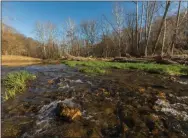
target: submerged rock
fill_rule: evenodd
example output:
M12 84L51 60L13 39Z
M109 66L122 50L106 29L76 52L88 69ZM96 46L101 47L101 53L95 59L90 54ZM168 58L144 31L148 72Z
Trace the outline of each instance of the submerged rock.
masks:
M71 121L75 120L79 117L81 117L81 115L82 115L80 110L77 108L69 106L63 103L58 103L56 109L56 115L62 119L67 121Z
M20 135L22 131L19 125L15 126L13 123L9 122L10 123L4 123L3 126L2 136L7 137L15 137Z
M140 93L144 93L145 92L145 88L141 87L139 87L138 90Z
M114 127L109 127L101 129L101 132L103 136L108 137L117 137L115 138L120 137L121 132L120 129L121 131L120 126L112 126Z
M170 118L165 118L167 119L163 120L164 125L167 129L176 133L178 133L182 136L184 137L188 135L184 133L187 131L183 130L182 125L183 123L179 121L172 117L168 117Z
M8 138L13 138L21 136L21 134L23 134L25 130L30 129L28 128L32 128L33 122L34 121L30 118L25 117L23 118L14 118L7 120L3 122L2 123L1 133L1 137Z
M157 105L155 109L156 111L160 111L165 113L166 114L171 115L177 118L177 119L181 119L185 121L188 121L188 117L187 112L183 111L178 111L180 110L175 109L175 105L177 104L170 104L168 100L159 99L156 101L156 105Z

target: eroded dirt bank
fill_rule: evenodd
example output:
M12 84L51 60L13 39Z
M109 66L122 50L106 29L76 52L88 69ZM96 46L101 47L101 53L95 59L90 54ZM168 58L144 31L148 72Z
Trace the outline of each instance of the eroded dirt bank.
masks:
M188 137L188 79L186 76L180 77L172 77L163 75L146 73L147 72L138 71L112 70L110 74L101 76L88 76L85 74L79 73L76 69L72 69L64 65L46 65L42 66L38 65L19 68L3 68L2 70L6 75L6 72L23 69L36 74L38 79L28 84L28 90L24 93L19 95L15 98L2 103L2 137L60 137L58 138L67 137L125 137L130 138L137 137L141 138L156 137L167 137L171 138L180 137ZM64 119L57 115L57 106L61 103L74 107L81 112L81 116L74 120L70 120Z

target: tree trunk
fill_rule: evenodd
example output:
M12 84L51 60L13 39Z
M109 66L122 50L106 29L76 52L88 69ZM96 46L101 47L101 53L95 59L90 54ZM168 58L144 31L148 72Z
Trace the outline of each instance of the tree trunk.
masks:
M132 27L131 32L132 42L132 46L131 50L133 54L135 54L134 43L134 29Z
M121 57L121 38L118 38L118 56Z
M162 58L164 53L163 52L165 43L166 31L166 18L164 22L164 27L163 40L161 52L161 53Z
M177 45L177 35L178 31L179 21L180 13L181 1L179 1L178 11L177 15L176 26L175 30L172 41L171 50L171 56L173 56L174 46L176 43Z
M108 42L106 45L106 54L105 56L107 59L108 55L108 49L109 51L108 46Z
M46 56L46 48L44 44L43 45L43 55L44 53L43 57L45 60Z
M147 34L148 30L147 32L148 26L148 13L149 1L147 1L146 15L145 24L145 43L147 40Z
M135 32L136 36L136 45L137 55L139 52L138 39L138 1L136 1L136 34Z
M149 21L149 26L147 34L147 37L145 51L145 56L149 55L148 54L148 47L150 36L151 30L151 26L153 21L154 13L156 5L156 1L155 0L154 5L152 10L151 19Z
M167 1L164 14L160 25L159 30L157 34L157 38L154 46L153 54L155 54L155 52L159 39L159 37L161 33L164 22L166 18L167 13L170 6L170 1Z
M141 19L140 28L139 39L139 43L138 44L140 48L140 44L142 39L142 25L143 17L144 7L144 3L142 3L142 10Z

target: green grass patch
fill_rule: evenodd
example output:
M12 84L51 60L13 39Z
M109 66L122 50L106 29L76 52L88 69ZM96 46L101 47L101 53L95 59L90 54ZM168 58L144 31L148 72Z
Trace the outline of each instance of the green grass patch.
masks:
M114 62L96 61L63 61L63 63L71 67L78 67L81 72L84 72L92 74L102 74L106 73L107 68L108 69L113 69L111 68L118 69L133 69L145 71L153 73L165 74L174 75L188 75L188 66L180 65L168 65L149 63L124 63Z
M89 67L80 67L79 71L82 72L92 74L104 74L106 71L104 69L96 67L97 68Z
M7 74L7 76L3 79L2 83L5 89L4 98L3 96L4 100L7 100L11 98L15 97L16 94L19 93L23 92L25 90L27 81L30 80L32 80L36 78L36 76L26 71L21 71L17 72L12 72Z

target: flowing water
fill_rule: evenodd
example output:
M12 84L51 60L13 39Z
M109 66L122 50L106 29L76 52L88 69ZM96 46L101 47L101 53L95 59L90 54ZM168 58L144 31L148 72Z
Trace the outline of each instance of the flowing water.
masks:
M29 82L27 90L23 93L18 95L13 99L3 102L2 100L2 137L20 137L24 138L41 137L52 137L56 138L69 137L125 137L129 138L138 137L170 137L188 137L188 76L175 77L163 75L146 73L146 72L131 70L111 70L112 73L105 75L95 76L91 76L78 72L77 69L70 68L62 64L56 65L33 65L25 67L2 67L2 77L6 76L7 72L22 70L26 70L37 75L37 79L31 82ZM67 121L63 120L56 115L57 106L60 102L69 106L78 108L81 112L81 117L74 121Z

